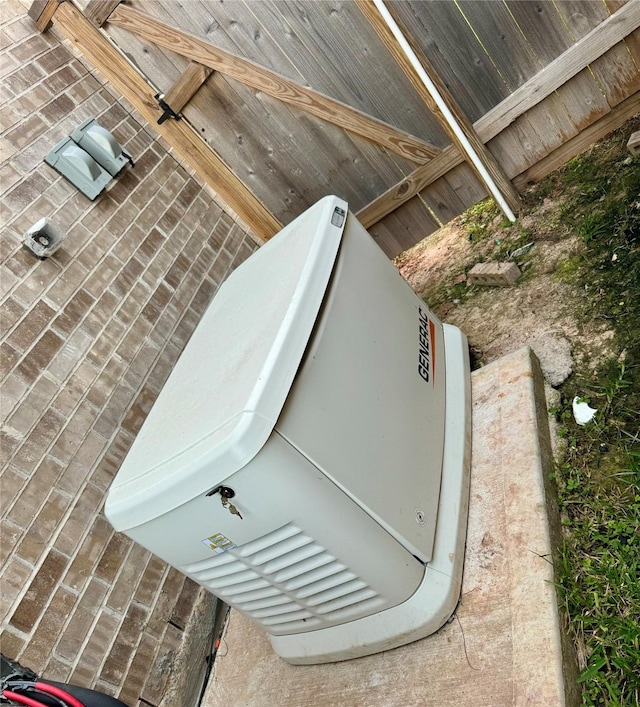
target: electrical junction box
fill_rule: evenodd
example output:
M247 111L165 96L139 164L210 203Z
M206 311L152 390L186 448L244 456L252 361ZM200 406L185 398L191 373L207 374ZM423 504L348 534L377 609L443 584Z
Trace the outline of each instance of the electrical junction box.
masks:
M457 328L441 324L414 293L341 199L327 196L296 219L231 274L215 296L168 379L108 492L105 513L113 525L262 626L279 656L294 664L330 662L375 653L427 636L445 623L456 608L460 593L467 519L470 451L470 377L467 341Z
M56 145L45 158L45 162L62 175L91 200L95 199L112 179L111 175L106 171L83 149L79 146L68 136Z
M120 145L113 135L92 118L87 118L72 134L71 139L90 155L113 177L117 176L130 160L129 156L124 153Z

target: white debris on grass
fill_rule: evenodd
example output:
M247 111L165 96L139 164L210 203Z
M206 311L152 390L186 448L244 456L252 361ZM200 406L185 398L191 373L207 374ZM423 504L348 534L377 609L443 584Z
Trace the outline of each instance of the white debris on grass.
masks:
M576 397L573 400L573 411L574 417L578 425L584 426L585 425L592 420L597 411L598 410L592 408L585 402L580 402L580 398Z

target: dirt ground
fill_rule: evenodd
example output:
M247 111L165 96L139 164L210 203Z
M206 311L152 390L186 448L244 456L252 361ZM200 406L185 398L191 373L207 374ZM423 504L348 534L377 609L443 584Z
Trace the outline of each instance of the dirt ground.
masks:
M396 258L396 264L401 274L442 320L457 326L468 336L474 366L484 365L524 345L531 346L540 359L547 382L554 386L560 385L572 371L575 358L593 365L612 353L608 344L614 334L604 325L584 331L580 323L580 300L587 295L561 276L562 270L579 254L580 246L576 236L549 227L547 218L562 197L546 198L539 209L523 217L517 227L505 230L502 217L498 216L485 226L481 238L471 240L468 219L463 216L458 218ZM514 285L505 287L467 286L466 272L477 262L510 261L509 251L520 247L524 237L533 246L522 256L515 259L523 274Z

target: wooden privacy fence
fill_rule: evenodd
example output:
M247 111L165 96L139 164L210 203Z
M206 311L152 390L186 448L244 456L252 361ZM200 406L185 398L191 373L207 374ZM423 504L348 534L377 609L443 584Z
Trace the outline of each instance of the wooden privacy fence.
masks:
M183 5L171 0L131 0L125 5L115 0L90 0L82 10L67 1L35 2L30 13L44 31L52 22L113 84L261 239L266 239L326 192L343 196L391 257L408 247L485 196L486 191L449 128L398 49L371 0L302 1L241 0L231 3L209 0L191 0ZM640 111L640 0L528 0L421 0L387 5L485 166L515 211L520 192Z

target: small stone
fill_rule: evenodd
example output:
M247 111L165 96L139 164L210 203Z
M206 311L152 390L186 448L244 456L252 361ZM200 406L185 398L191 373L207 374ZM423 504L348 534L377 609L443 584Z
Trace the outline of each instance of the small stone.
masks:
M553 387L558 387L570 376L573 370L573 361L571 353L571 343L564 337L558 334L550 333L528 342L539 360L545 380Z

